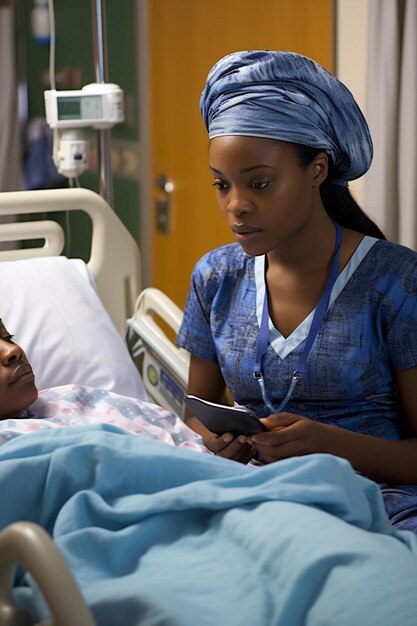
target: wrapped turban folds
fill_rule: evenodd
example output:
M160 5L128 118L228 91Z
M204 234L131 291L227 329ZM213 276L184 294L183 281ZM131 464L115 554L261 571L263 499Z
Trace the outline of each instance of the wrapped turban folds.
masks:
M210 71L200 102L200 109L210 138L226 135L254 136L286 141L321 149L329 154L333 167L329 182L344 185L364 174L370 166L373 152L371 136L366 122L350 91L339 81L316 62L304 56L292 52L255 50L232 53L218 61Z

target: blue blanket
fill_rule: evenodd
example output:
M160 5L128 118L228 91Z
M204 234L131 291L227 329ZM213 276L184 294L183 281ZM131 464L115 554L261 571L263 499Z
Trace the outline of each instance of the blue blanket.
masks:
M39 432L17 438L0 448L0 528L20 519L39 523L50 533L66 559L99 626L135 625L210 626L217 624L232 626L350 626L354 624L414 626L417 622L417 539L413 534L394 530L387 520L377 485L355 474L347 462L327 454L291 459L258 469L135 436L109 425L78 427ZM20 583L16 591L17 599L39 619L45 616L36 588Z

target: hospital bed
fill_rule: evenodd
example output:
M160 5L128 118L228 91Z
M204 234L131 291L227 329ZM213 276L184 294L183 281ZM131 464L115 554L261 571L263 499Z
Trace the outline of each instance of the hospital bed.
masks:
M255 469L209 455L189 452L109 427L90 426L30 433L0 446L0 626L23 626L41 621L59 626L169 625L174 626L211 626L217 623L233 626L350 626L353 622L369 626L414 625L417 612L417 537L394 530L386 520L377 485L355 474L347 462L328 455L310 455ZM135 242L103 199L89 190L67 189L0 194L0 215L19 215L17 223L0 224L0 241L26 240L25 247L0 252L1 317L27 353L35 371L38 388L55 387L69 382L114 390L122 396L144 399L148 396L180 414L189 358L164 333L163 323L176 332L181 321L181 311L156 289L141 290L140 255ZM86 264L63 256L64 234L48 213L85 210L93 223L92 256ZM34 237L43 239L41 247L31 247ZM15 564L20 564L30 575L24 577ZM23 216L31 216L29 224L20 221ZM45 600L51 615L45 619ZM137 362L144 382L137 374ZM42 212L42 220L32 219Z

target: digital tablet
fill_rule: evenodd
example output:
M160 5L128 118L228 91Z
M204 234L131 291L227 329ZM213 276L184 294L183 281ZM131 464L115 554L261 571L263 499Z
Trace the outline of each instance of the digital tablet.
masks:
M211 431L216 434L221 435L229 432L235 436L244 435L251 435L268 430L259 420L257 416L251 411L244 407L228 406L211 402L192 395L186 395L184 399L185 404L196 418L197 418Z

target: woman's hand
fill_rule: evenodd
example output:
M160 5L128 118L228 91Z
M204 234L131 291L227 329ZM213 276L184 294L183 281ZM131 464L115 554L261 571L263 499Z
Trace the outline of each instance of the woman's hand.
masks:
M250 440L258 452L262 460L268 463L290 457L320 452L326 452L329 448L328 439L330 427L299 415L288 413L279 413L260 420L270 430L251 436Z
M216 455L246 464L252 459L256 451L253 446L249 443L250 437L241 435L235 439L231 433L226 433L220 436L215 435L211 438L205 441L205 444L208 449Z

